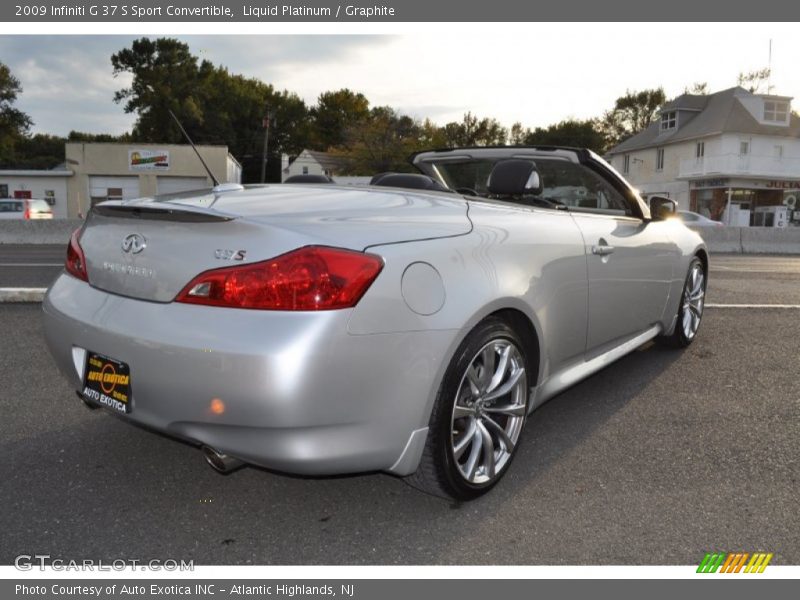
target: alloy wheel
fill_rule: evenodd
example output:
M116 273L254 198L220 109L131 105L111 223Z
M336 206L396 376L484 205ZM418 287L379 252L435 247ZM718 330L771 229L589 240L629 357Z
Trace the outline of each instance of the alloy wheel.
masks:
M524 359L515 344L506 339L494 339L482 347L470 362L460 382L452 412L450 444L458 471L467 482L478 485L491 482L505 467L512 455L521 433L527 410L527 379Z
M701 264L694 264L686 281L683 297L682 317L682 323L683 333L687 340L693 339L698 330L702 316L704 307L705 285L705 276Z

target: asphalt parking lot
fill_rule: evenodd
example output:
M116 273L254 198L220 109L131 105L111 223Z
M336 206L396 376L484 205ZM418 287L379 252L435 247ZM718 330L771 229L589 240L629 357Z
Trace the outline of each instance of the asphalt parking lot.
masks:
M532 415L511 472L491 494L470 504L455 504L421 494L396 478L381 474L317 479L297 478L249 467L225 477L210 470L196 448L147 432L101 411L87 411L60 377L44 346L38 304L0 304L0 450L0 564L10 564L18 554L47 554L62 559L173 558L208 564L698 564L706 551L774 551L773 564L800 564L800 342L800 308L708 308L697 342L684 353L649 344L546 404ZM800 304L800 257L737 257L714 257L707 301L713 304ZM0 267L0 286L19 282L18 267ZM50 267L41 267L25 285L46 285Z

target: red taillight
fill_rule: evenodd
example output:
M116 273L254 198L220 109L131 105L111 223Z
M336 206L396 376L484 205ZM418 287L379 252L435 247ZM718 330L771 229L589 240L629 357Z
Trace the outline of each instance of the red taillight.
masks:
M24 206L23 220L29 220L31 215L29 202L25 201Z
M77 278L88 282L88 277L86 269L85 257L79 242L79 238L81 230L77 229L72 234L69 242L65 264L66 271Z
M360 252L328 247L308 246L266 261L206 271L195 278L176 297L177 302L238 308L292 311L332 310L355 306L383 268L383 260L377 256Z

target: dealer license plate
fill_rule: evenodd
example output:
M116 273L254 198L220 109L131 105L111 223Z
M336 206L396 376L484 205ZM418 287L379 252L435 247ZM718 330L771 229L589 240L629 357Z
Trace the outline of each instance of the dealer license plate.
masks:
M90 401L120 413L127 414L131 412L130 385L130 369L126 363L92 352L87 352L84 380L83 396Z

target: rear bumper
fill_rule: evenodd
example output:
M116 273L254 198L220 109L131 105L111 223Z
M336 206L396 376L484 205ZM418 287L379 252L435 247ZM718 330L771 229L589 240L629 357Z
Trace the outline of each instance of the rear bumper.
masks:
M415 470L430 409L455 331L425 331L372 335L348 335L347 324L352 311L284 312L226 309L172 303L164 304L142 301L106 293L64 274L54 283L43 301L45 337L57 364L76 390L81 390L86 349L127 363L130 367L132 412L124 417L167 434L209 446L253 464L299 474L329 474L387 469L404 475ZM213 398L221 398L226 409L220 415L209 409Z

